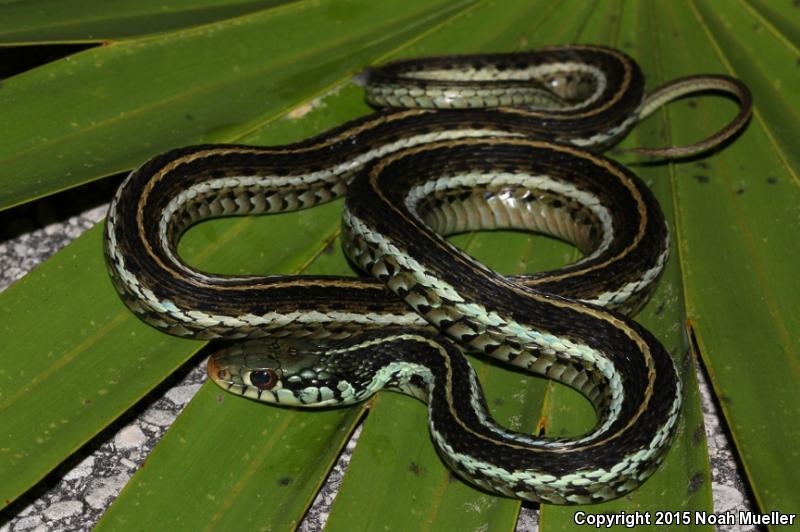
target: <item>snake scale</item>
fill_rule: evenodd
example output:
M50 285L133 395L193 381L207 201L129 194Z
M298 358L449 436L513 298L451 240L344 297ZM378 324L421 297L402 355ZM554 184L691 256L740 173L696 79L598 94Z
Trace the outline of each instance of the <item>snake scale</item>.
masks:
M285 146L203 145L176 149L150 159L130 174L112 200L107 219L105 252L114 285L130 309L146 322L171 335L212 340L240 340L210 358L209 376L228 391L266 402L308 407L353 404L382 389L400 391L428 402L430 435L444 462L470 483L505 496L562 504L597 502L619 497L642 483L661 463L676 428L681 402L681 384L673 361L656 338L630 318L648 299L668 257L668 230L656 199L637 176L620 164L593 154L617 142L634 124L667 102L704 89L727 92L739 100L740 112L726 128L704 141L685 147L632 150L645 155L669 158L688 156L720 145L744 126L750 114L750 93L740 81L719 74L682 78L646 94L641 68L623 52L599 46L560 46L523 53L437 57L395 62L367 72L367 101L382 109L306 140ZM213 217L283 212L312 207L344 195L343 246L350 261L369 276L352 278L266 275L224 276L199 271L177 257L177 241L189 226ZM598 424L585 435L567 438L520 434L493 421L478 381L462 351L485 355L526 371L564 382L587 397L597 412ZM555 270L505 278L446 242L444 235L487 229L512 229L539 232L573 243L584 255L577 263Z

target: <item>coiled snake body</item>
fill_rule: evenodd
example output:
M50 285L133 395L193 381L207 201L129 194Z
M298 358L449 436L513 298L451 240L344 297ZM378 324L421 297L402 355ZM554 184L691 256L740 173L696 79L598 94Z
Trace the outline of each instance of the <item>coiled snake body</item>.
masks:
M156 157L132 172L116 193L107 218L106 253L112 280L127 305L143 320L170 334L203 339L246 339L209 359L210 377L232 392L269 402L303 406L325 406L358 402L380 389L398 389L428 402L431 437L444 460L467 481L508 496L565 504L603 501L628 493L650 475L662 459L676 426L681 402L680 383L671 358L654 336L626 317L644 304L668 257L667 228L657 203L645 185L627 168L589 152L615 143L634 123L668 100L696 90L715 89L733 93L742 110L730 125L712 138L688 147L637 151L664 157L684 156L716 146L745 124L750 110L749 91L738 81L722 76L685 77L645 96L642 72L632 60L616 50L591 46L566 46L519 54L434 58L392 64L369 73L368 100L389 107L302 142L278 147L210 145L178 149ZM197 271L176 256L177 239L192 224L216 216L282 212L316 205L347 193L342 236L347 256L372 278L290 276L222 276ZM594 404L599 420L593 431L575 438L555 439L515 433L493 422L463 348L563 382L583 393ZM573 243L585 254L576 264L555 271L512 277L500 276L446 242L443 235L497 227L539 231ZM438 108L393 109L400 105Z

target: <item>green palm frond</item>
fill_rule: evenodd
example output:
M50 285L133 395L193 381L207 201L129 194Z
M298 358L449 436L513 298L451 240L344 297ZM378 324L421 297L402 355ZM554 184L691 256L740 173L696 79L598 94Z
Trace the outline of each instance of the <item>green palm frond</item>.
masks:
M621 157L655 190L672 230L673 253L657 293L638 320L656 334L679 361L686 391L686 404L677 439L663 468L631 496L583 511L711 510L711 481L696 382L684 322L709 374L760 510L798 511L794 449L800 448L800 285L797 280L800 190L799 115L800 10L764 0L663 2L434 0L270 1L175 0L168 9L150 0L112 9L99 0L0 0L0 46L101 42L96 46L0 82L0 209L7 209L130 169L151 156L177 146L206 142L282 144L307 137L370 111L351 77L369 64L418 55L519 50L549 44L584 42L619 47L640 61L650 86L693 73L722 72L742 78L753 90L757 109L746 132L723 149L707 157L664 165L641 165L631 156ZM328 529L512 529L520 503L484 494L452 478L432 449L421 404L403 396L381 394L366 407L312 413L273 408L223 394L209 382L202 388L100 522L99 529L290 528L298 523L355 426L366 416L359 442L328 522ZM107 277L102 254L102 227L93 228L0 295L0 495L8 505L170 375L204 345L166 336L139 322L119 300ZM217 220L192 228L181 243L181 255L199 268L219 272L319 273L353 275L338 247L340 201L315 209L283 216ZM588 402L567 388L473 359L498 420L521 430L576 434L592 424ZM712 96L679 101L639 126L623 146L683 145L716 131L736 113L733 102ZM458 236L456 244L503 273L543 270L574 260L574 249L541 237L502 232ZM572 529L575 508L541 507L542 530Z

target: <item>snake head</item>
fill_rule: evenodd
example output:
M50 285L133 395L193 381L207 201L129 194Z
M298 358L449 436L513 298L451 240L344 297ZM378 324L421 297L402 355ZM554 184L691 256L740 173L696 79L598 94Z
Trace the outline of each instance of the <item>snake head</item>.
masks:
M217 385L230 392L263 402L285 405L308 407L321 407L345 403L336 384L330 384L333 376L326 370L325 357L314 342L294 339L257 339L234 344L213 354L208 360L208 374Z

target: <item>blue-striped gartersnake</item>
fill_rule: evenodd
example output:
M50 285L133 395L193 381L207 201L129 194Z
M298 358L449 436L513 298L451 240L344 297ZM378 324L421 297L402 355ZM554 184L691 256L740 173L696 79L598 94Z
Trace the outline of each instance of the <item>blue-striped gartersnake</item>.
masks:
M359 402L381 388L401 391L428 402L431 438L446 463L473 484L512 497L556 503L587 503L616 498L639 485L660 464L675 430L681 403L681 386L673 361L656 338L629 318L649 297L668 257L667 226L652 193L629 169L592 153L615 143L638 121L666 102L693 91L714 90L731 93L740 103L740 112L731 124L711 138L688 147L634 150L665 158L687 156L718 145L744 126L752 107L747 87L732 78L710 75L679 79L646 95L640 67L620 51L596 46L564 46L516 54L432 58L394 63L368 72L368 101L386 108L302 142L278 147L207 145L176 149L145 162L122 183L110 207L106 227L106 254L113 282L126 304L143 320L167 333L199 339L248 339L210 358L210 376L228 391L283 405L324 406ZM175 247L186 228L211 217L281 212L310 207L346 194L342 231L346 255L371 278L291 276L224 276L200 272L179 259ZM593 431L579 437L554 439L517 433L496 424L489 413L478 382L461 349L493 358L573 386L593 403L599 420ZM540 232L574 243L585 255L577 263L555 271L510 277L499 275L452 246L442 236L467 231L505 228Z

